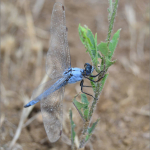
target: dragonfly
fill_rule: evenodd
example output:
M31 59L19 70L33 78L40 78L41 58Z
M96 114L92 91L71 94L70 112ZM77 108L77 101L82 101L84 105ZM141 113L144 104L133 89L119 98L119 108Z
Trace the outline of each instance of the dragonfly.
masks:
M103 77L103 76L96 81L93 80L88 77L96 77L102 73L102 71L96 75L92 75L93 71L94 71L94 67L88 63L85 63L84 68L85 69L75 68L71 68L70 50L69 49L67 37L67 30L65 18L65 11L64 6L60 3L56 2L54 5L51 18L50 30L51 34L50 46L48 52L47 51L46 64L46 71L47 75L52 79L45 83L44 83L34 90L32 95L31 98L32 100L24 106L25 108L33 105L39 102L40 102L40 104L43 120L44 125L48 138L50 142L56 142L60 137L62 133L63 111L63 105L62 101L64 96L64 93L65 85L75 83L79 81L80 81L81 91L84 93L93 97L93 96L83 91L83 87L91 87L83 85L84 81L84 77L94 82L96 82L100 81Z

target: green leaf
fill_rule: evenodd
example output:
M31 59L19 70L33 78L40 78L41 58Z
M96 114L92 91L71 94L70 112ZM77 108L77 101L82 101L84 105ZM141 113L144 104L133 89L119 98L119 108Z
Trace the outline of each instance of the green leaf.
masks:
M86 29L84 28L79 24L78 30L79 32L79 36L81 41L85 46L85 39Z
M91 135L87 134L85 140L86 143L89 139Z
M96 85L97 84L92 81L90 81L91 84L94 92L95 92ZM93 77L88 77L92 80L95 78Z
M112 40L109 42L109 48L110 52L108 56L110 60L111 59L117 46L120 34L121 29L119 29L113 36Z
M79 25L78 29L81 42L83 43L86 49L86 52L88 52L92 60L92 62L94 65L95 66L96 66L98 62L97 47L97 34L95 34L95 39L94 36L91 31L88 27L82 27L79 23Z
M87 132L89 133L86 135L85 142L87 142L91 136L92 134L92 133L96 127L96 126L98 123L100 119L96 119L98 120L94 123L92 125L90 128L88 128Z
M89 115L89 108L85 109L84 110L84 119L87 120Z
M85 104L87 104L88 107L89 103L89 102L87 98L86 94L82 93L84 94L81 94L81 102Z
M79 102L74 98L73 103L75 106L80 115L83 120L84 118L84 116L81 110L81 109L86 106L83 105L86 105Z
M81 99L82 103L78 102L74 97L73 103L78 111L82 118L82 119L87 120L88 119L89 111L89 106L88 108L89 103L85 94L81 94Z
M91 31L90 29L86 28L87 30L86 38L90 45L90 48L94 49L93 50L93 54L95 57L95 41L94 36Z
M75 124L73 120L72 119L72 110L70 110L69 114L70 118L71 130L71 140L72 144L70 145L74 145L74 141L75 137L76 134L74 130L75 126Z
M84 108L88 105L78 102L75 98L73 101L73 102L77 109L80 110L83 108Z
M101 80L101 83L100 90L101 92L103 88L107 78L109 74L105 74L104 78Z
M96 126L100 120L101 119L96 119L98 120L94 123L93 124L88 130L88 134L91 134L94 130Z
M98 58L102 59L101 55L98 53Z
M85 106L83 108L84 119L87 120L88 119L89 111L89 107L88 106L89 104L86 94L82 93L84 94L81 94L81 102L85 104Z
M109 53L109 50L107 44L108 43L102 42L97 46L97 48L101 53L103 55L107 57Z
M79 25L78 29L81 42L83 43L87 50L87 51L91 49L93 49L94 54L93 52L94 55L95 51L94 53L95 47L95 41L94 36L91 31L91 30L87 28L89 27L82 27L79 23Z
M97 52L97 32L95 35L95 49Z
M108 59L106 59L106 70L108 68L118 60L116 60L112 61Z

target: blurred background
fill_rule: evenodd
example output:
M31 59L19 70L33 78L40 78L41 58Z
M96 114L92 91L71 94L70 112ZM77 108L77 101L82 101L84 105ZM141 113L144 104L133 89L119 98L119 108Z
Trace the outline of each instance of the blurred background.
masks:
M45 59L49 44L50 34L50 20L53 6L56 1L52 0L1 0L1 101L0 138L1 150L5 149L22 150L70 150L70 133L69 108L73 109L73 119L76 125L75 131L78 133L74 144L79 145L78 141L82 125L82 121L79 115L75 109L71 101L74 96L81 91L79 83L66 86L64 100L64 111L63 134L61 138L55 143L50 143L47 138L42 121L42 117L40 111L40 103L33 107L24 109L22 106L28 102L34 89L42 82L47 81L47 76L45 76ZM146 150L150 149L149 138L150 140L149 111L149 51L150 47L149 40L149 9L148 0L120 0L113 30L113 34L120 28L122 28L118 45L113 58L118 60L115 64L108 69L109 75L99 101L93 117L93 122L100 117L100 122L89 142L86 146L84 150ZM64 4L66 12L66 24L68 28L68 39L70 50L72 67L78 67L83 68L85 62L91 63L90 58L80 40L78 33L78 24L86 25L92 30L93 34L97 33L98 37L98 43L106 40L108 28L108 1L103 0L72 0L59 1ZM89 82L84 83L89 85ZM90 96L88 101L91 101Z

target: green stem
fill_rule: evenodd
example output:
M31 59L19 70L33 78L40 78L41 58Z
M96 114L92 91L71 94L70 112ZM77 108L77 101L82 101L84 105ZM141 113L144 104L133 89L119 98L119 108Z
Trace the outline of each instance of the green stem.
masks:
M107 43L108 46L109 44L111 35L113 27L116 14L117 10L118 2L118 0L116 0L113 7L113 10L110 21L109 26L107 37L106 41Z
M95 98L94 98L89 112L88 121L84 122L83 131L81 137L80 143L80 147L84 147L86 142L85 138L88 133L87 132L88 128L90 125L91 119L97 103L99 96L100 95L102 90L104 86L104 84L102 84L103 80L102 82L103 78L101 81L97 83L95 90ZM111 35L112 30L113 28L114 22L117 10L118 2L118 0L116 0L113 6L113 11L110 19L108 32L107 37L107 41L106 39L107 44L108 46L110 41ZM105 69L104 68L104 63L103 63L104 61L103 60L105 59L103 56L101 64L101 70ZM94 64L94 65L96 72L99 72L100 71L97 66L97 65ZM105 75L106 79L105 77L105 82L106 80L108 75ZM98 78L100 78L101 75L100 74ZM106 72L107 70L109 68L106 68Z
M95 91L95 98L93 100L90 110L88 120L90 121L92 116L97 103L98 99L99 96L101 91L100 90L100 84L101 86L100 82L98 83L97 84Z
M104 83L102 86L102 82L103 78L101 81L97 83L97 85L95 89L95 93L93 94L95 94L95 98L93 100L90 110L88 118L89 122L90 122L92 116L95 108L98 100L99 98L99 96L104 86ZM105 59L104 56L103 56L101 64L101 70L104 70L105 67L105 70L106 68L105 73L107 72L106 66L104 67L105 64L103 63L105 62L104 59ZM98 79L101 78L101 73L98 77Z

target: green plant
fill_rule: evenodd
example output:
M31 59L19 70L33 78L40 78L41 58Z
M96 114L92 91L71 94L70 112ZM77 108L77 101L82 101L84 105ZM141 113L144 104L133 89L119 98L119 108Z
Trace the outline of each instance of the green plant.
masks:
M92 124L91 125L91 120L92 116L97 104L98 100L99 97L102 91L107 78L108 78L108 73L106 73L109 67L117 61L115 60L113 61L111 60L115 50L118 42L121 29L119 29L113 36L111 40L111 35L117 10L118 2L118 0L115 0L115 2L112 2L112 0L109 0L109 5L110 5L108 9L109 14L108 17L109 25L107 37L106 42L102 42L99 44L97 44L97 34L93 35L90 29L86 26L82 27L80 24L78 29L81 42L83 43L86 49L86 52L88 52L91 58L91 61L97 73L101 71L105 71L105 73L103 77L99 82L95 83L91 81L91 85L93 89L94 93L94 97L91 106L89 106L89 102L85 94L81 94L81 102L77 101L76 98L78 96L74 96L73 103L75 107L79 113L83 121L83 128L80 140L80 143L79 148L81 148L85 146L92 134L94 130L100 119L98 119ZM75 133L74 129L75 125L73 121L72 120L72 111L70 111L71 129L71 133L72 149L73 150L75 149L74 143ZM98 79L102 77L102 74L98 75ZM101 64L100 62L99 60L101 60ZM100 66L100 67L97 66L101 65Z

